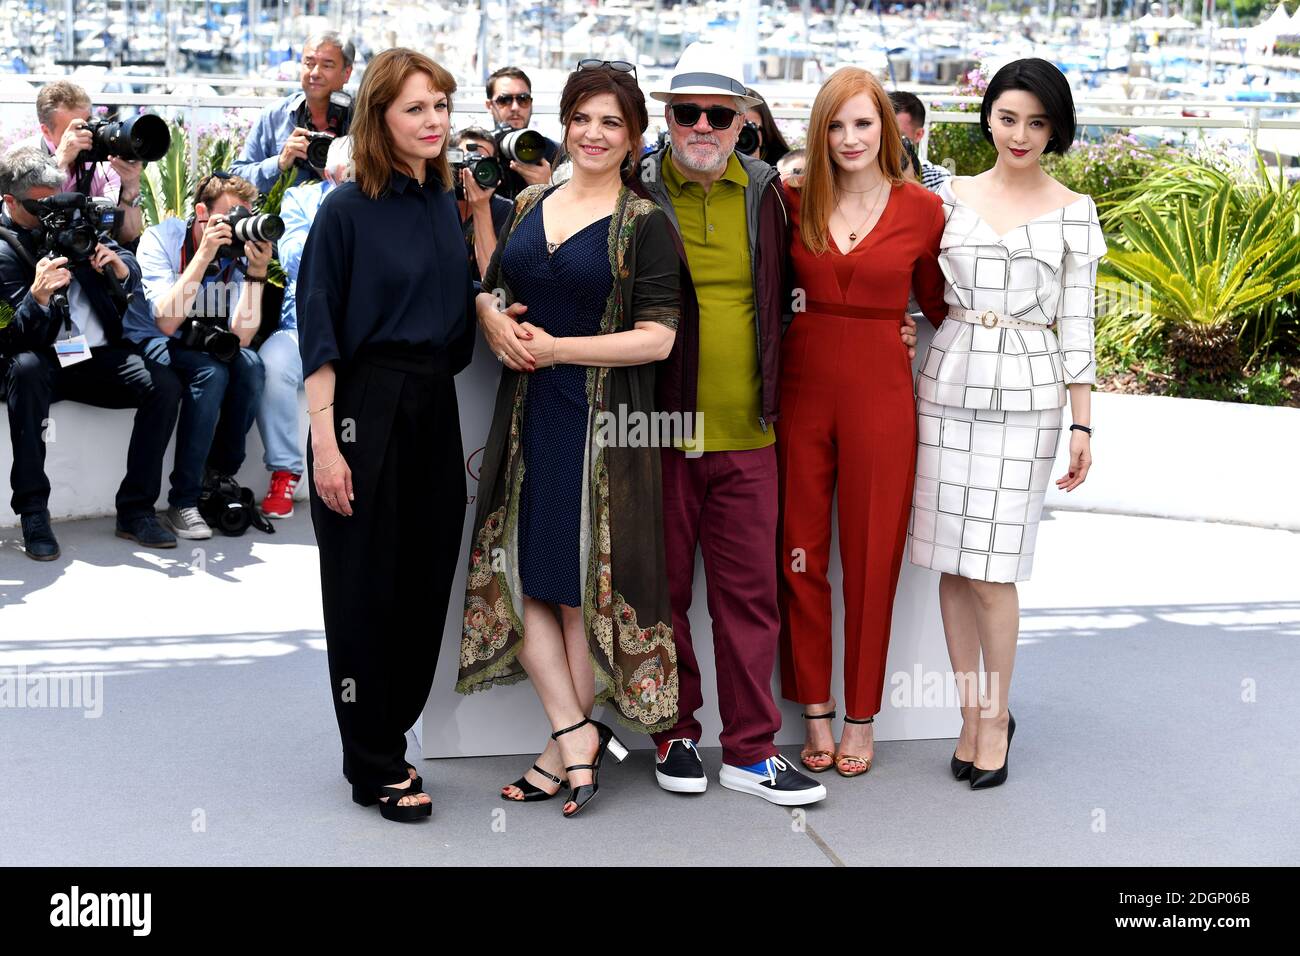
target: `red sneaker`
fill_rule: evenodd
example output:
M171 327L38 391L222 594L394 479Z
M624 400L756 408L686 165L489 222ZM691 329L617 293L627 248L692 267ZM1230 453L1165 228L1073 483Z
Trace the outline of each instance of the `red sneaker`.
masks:
M274 471L271 476L270 486L266 496L261 503L260 510L266 517L277 519L291 517L294 513L293 494L301 475L286 471Z

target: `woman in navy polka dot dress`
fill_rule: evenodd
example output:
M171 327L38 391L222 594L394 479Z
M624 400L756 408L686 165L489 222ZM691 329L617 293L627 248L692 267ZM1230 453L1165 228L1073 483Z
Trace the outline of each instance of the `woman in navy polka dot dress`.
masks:
M457 690L466 693L531 677L553 728L552 741L525 776L501 790L503 800L548 800L566 783L572 790L563 812L570 817L595 796L601 759L606 752L618 760L625 751L610 728L589 718L594 706L605 701L621 723L650 734L676 722L678 683L664 558L659 449L647 441L606 441L621 421L642 420L654 412L654 363L670 354L678 324L683 263L664 212L632 189L648 115L630 64L589 61L571 75L559 103L566 151L573 161L573 177L561 186L532 186L520 193L486 276L477 307L485 338L505 366L480 477Z

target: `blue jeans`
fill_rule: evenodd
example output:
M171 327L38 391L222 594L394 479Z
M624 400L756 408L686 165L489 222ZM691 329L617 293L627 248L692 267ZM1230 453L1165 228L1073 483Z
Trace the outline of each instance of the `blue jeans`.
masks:
M257 414L257 421L265 449L264 463L268 471L287 471L302 476L305 466L302 447L299 437L299 413L298 392L303 386L302 366L297 330L282 329L269 337L262 345L259 351L265 370L265 386Z
M175 464L170 479L169 504L177 508L197 506L202 489L205 463L221 474L234 476L245 459L245 439L253 421L264 383L263 364L257 353L245 348L228 364L202 351L180 345L176 340L160 337L145 342L141 349L146 357L173 370L182 382L181 404L176 441Z

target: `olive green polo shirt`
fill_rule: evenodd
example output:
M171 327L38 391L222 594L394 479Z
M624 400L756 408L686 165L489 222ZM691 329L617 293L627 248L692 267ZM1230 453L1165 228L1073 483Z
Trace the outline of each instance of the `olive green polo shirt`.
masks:
M707 191L681 174L669 153L662 163L662 174L680 229L699 305L699 369L696 400L703 433L703 451L737 451L767 447L775 441L774 430L761 427L761 384L755 307L744 193L750 178L733 152L721 178Z

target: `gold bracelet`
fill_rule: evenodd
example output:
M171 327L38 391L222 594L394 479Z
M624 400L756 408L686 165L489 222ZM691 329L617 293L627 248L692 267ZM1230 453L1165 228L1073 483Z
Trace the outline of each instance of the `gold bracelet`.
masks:
M334 401L314 411L309 411L309 416L320 413L334 406Z
M342 458L341 451L333 461L326 465L322 465L318 463L314 466L316 471L323 470L328 470L335 466Z

